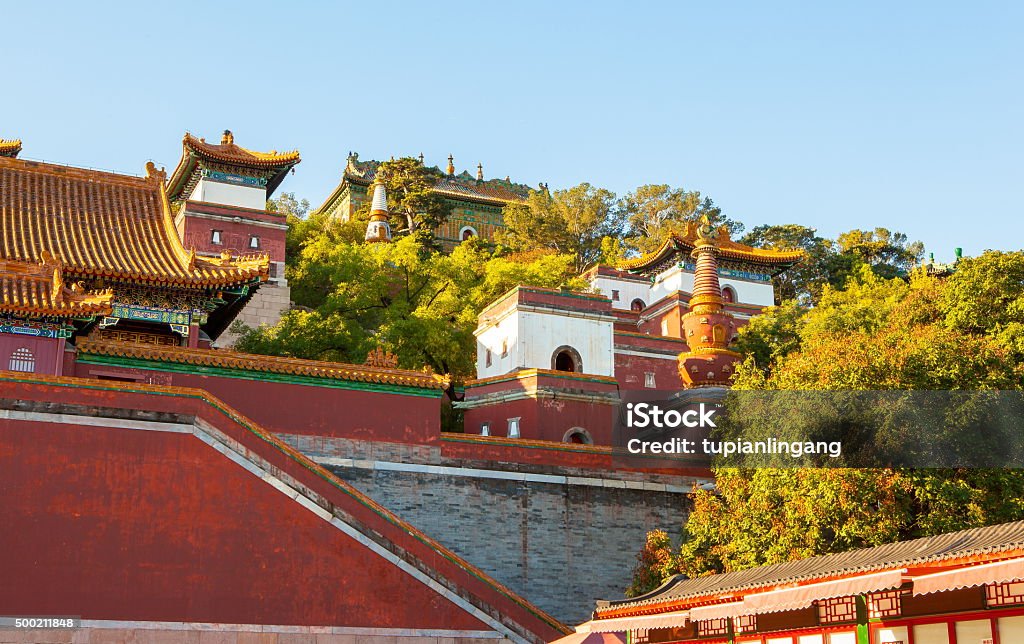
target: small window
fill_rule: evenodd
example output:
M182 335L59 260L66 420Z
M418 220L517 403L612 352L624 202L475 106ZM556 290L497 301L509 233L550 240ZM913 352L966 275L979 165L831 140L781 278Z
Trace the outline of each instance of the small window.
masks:
M211 230L211 243L217 245L223 245L222 231L218 230Z
M473 227L469 226L464 226L460 231L460 237L462 241L466 241L478 235L477 231Z
M35 358L33 352L27 348L23 347L14 351L11 355L8 368L10 371L27 372L31 373L35 371Z
M645 388L656 388L655 373L653 372L645 372Z
M507 436L510 438L520 438L520 417L516 417L514 418L508 418L508 432Z
M480 436L490 436L490 422L482 422L480 426Z
M638 298L632 301L630 307L631 311L636 312L642 312L646 307L644 301Z
M254 236L250 236L249 245L249 249L260 249L260 240L258 236L252 235Z
M508 346L507 339L502 341L502 345L501 358L503 359L508 357Z
M488 367L492 366L492 353L490 349L486 349L485 356L485 366Z
M620 299L620 291L616 289L612 289L612 295L611 299L614 301L619 301Z

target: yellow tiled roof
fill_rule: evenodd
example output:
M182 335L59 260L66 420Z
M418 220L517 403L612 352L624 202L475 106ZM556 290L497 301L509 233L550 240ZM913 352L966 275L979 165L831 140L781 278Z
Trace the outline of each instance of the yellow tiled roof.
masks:
M195 252L184 249L175 230L163 186L164 173L147 163L148 177L139 177L0 157L0 259L40 264L46 252L61 261L66 275L74 277L103 277L125 281L193 288L230 286L267 278L270 260L265 255L214 259L197 257Z
M252 372L270 372L333 379L390 384L430 389L447 389L449 378L431 373L392 368L319 361L241 353L232 351L148 345L84 338L76 344L80 352L166 362L239 369Z
M8 140L0 139L0 157L16 157L20 152L22 148L22 143L20 139Z
M88 315L105 315L111 313L112 291L86 291L77 284L69 286L64 283L61 263L48 255L43 263L35 264L0 260L0 311L17 315L40 316L73 317Z
M182 141L182 156L169 181L169 195L172 200L186 198L198 179L198 173L201 162L211 162L253 170L265 171L268 175L267 196L269 197L292 167L301 162L299 150L284 152L258 152L236 145L231 131L225 131L220 144L208 143L205 139L194 136L186 132Z
M717 241L720 257L757 264L787 267L801 261L805 255L804 251L799 249L782 251L756 248L731 240L726 229L719 229ZM639 271L656 267L678 251L687 255L695 248L698 234L694 222L688 222L683 233L674 233L654 252L624 262L615 268L620 270Z

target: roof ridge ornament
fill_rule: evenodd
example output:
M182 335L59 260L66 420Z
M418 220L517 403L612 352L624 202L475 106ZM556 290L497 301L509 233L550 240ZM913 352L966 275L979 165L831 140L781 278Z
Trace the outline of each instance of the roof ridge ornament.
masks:
M455 167L453 161L453 155L449 153L448 160L448 164L446 169L446 173L450 176L454 176L455 171Z
M222 134L221 145L230 145L234 144L234 139L233 134L230 129L225 129Z

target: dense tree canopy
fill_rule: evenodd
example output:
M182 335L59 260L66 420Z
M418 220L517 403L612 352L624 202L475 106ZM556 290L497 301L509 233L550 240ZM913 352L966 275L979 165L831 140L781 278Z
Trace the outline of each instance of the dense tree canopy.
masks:
M816 307L806 309L790 302L771 309L740 332L739 349L748 356L736 375L734 390L841 391L873 389L922 390L1024 389L1024 366L1019 349L1024 253L988 253L960 263L952 277L936 278L916 270L909 280L882 278L867 261L842 290L825 284ZM1024 518L1024 472L1016 469L801 468L715 469L716 490L694 490L694 508L682 531L681 545L667 565L663 556L651 565L650 543L643 549L630 592L644 593L670 574L681 572L691 576L737 569ZM737 421L738 431L759 432L772 419L749 417ZM949 441L949 427L936 427L926 443Z
M519 251L541 248L575 256L574 268L578 273L601 259L604 239L620 237L624 229L623 215L615 200L615 195L609 191L584 183L572 188L552 191L545 189L531 192L525 202L509 204L504 210L504 221L506 228L497 238L500 243Z
M671 233L682 231L686 223L699 221L706 214L715 227L725 225L734 236L743 230L743 225L724 216L710 197L702 196L699 191L688 191L662 184L641 186L621 199L620 207L625 214L629 235L626 239L628 247L641 253L653 252L658 249Z

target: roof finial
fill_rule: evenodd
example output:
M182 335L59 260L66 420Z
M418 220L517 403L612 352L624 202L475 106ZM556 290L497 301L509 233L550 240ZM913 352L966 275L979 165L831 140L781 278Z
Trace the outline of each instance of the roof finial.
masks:
M423 165L425 160L424 154L421 151L418 158L421 165Z
M233 144L234 140L233 138L233 134L229 129L225 129L222 136L221 144L226 145Z
M477 181L483 181L483 172L482 163L478 163L476 177Z
M453 176L455 172L455 168L453 162L453 155L449 153L448 160L448 165L446 171L449 176Z

